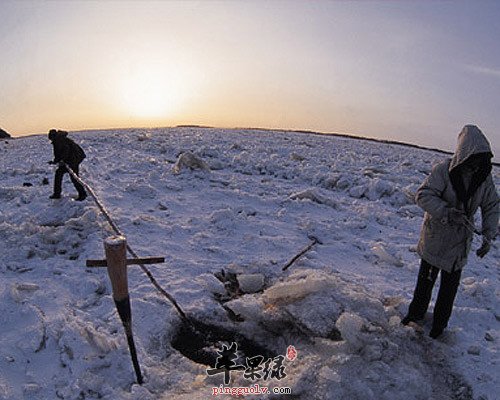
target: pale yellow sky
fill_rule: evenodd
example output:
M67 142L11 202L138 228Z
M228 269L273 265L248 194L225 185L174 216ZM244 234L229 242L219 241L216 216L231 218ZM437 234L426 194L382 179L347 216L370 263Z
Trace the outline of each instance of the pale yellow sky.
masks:
M0 126L15 136L46 132L53 127L70 130L187 124L196 124L225 127L256 127L343 132L451 149L462 126L470 122L480 126L493 143L495 149L500 149L500 118L497 108L500 97L500 58L494 38L500 37L497 21L500 16L500 7L494 2L483 2L474 7L470 2L436 3L401 2L263 1L170 1L162 2L134 1L52 2L3 0L0 4L0 52L4 61L0 75Z

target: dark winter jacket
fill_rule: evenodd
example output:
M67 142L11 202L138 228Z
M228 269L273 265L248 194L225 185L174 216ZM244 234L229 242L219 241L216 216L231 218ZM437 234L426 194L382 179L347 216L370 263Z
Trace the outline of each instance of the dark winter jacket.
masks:
M499 200L491 174L491 148L485 136L476 126L469 125L464 127L459 136L457 149L452 159L445 160L434 167L431 173L417 191L416 196L416 202L425 212L423 225L417 249L418 254L426 261L432 265L449 272L463 268L466 264L472 241L473 227L454 223L449 217L452 208L464 211L469 221L473 221L474 214L481 207L482 221L482 235L490 241L495 239L499 218ZM467 174L467 167L471 162L476 164L475 172Z
M68 133L69 132L57 130L51 130L49 133L49 139L52 141L54 153L54 164L62 161L66 163L70 166L76 166L80 164L86 156L82 148L76 143L71 139L67 137Z

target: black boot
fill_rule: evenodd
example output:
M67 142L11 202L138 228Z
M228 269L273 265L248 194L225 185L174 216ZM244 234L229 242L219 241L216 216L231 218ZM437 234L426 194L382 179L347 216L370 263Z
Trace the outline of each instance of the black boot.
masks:
M430 330L429 335L430 337L434 339L438 338L443 333L444 329L442 328L434 328L434 327Z
M74 200L78 201L82 201L86 199L87 197L87 196L86 192L81 192L83 193L80 193L78 197Z
M60 199L61 197L61 195L59 194L53 194L48 198L53 199Z
M407 325L411 322L415 322L420 321L424 318L416 318L408 314L401 320L401 324L406 326Z

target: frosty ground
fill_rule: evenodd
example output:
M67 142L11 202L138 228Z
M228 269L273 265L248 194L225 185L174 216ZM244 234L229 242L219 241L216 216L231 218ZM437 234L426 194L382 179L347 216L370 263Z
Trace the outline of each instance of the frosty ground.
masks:
M88 153L80 174L92 186L126 234L130 245L142 256L166 256L166 264L149 267L152 273L190 317L243 335L278 356L293 344L299 353L294 361L285 360L286 378L257 382L262 386L292 388L292 395L245 396L249 398L344 399L496 399L500 381L498 372L500 307L498 302L499 248L497 243L482 261L472 254L464 273L447 334L438 340L428 338L432 307L421 332L399 324L411 298L420 261L415 251L423 214L413 201L414 191L444 154L416 148L346 138L280 131L187 128L74 132L70 134ZM113 304L110 283L105 269L85 268L85 259L103 257L102 240L111 232L91 199L77 203L70 197L77 194L66 176L62 200L49 200L54 171L45 162L52 159L52 149L45 135L0 142L0 399L212 399L212 388L224 384L222 375L206 376L207 366L192 361L171 346L182 324L178 314L138 267L128 267L135 339L145 380L142 386L136 384L123 330ZM234 275L258 274L264 278L264 288L256 293L229 292L220 279L222 270ZM173 169L180 154L190 152L206 163L210 170ZM320 242L284 272L281 268L316 237ZM250 386L255 384L234 371L230 387ZM493 174L497 188L500 183L500 170L495 166ZM481 243L475 238L474 249Z

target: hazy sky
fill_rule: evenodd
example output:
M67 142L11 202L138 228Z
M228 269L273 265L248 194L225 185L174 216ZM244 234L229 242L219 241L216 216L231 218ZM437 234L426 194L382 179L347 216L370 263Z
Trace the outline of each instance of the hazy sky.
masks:
M44 132L53 127L70 130L97 128L198 124L222 127L260 127L338 132L405 141L452 150L461 127L468 123L476 123L490 139L499 159L500 149L500 1L388 1L384 2L366 1L163 1L159 2L87 1L0 1L0 53L3 57L0 72L0 126L15 136Z

